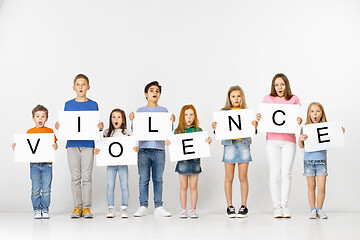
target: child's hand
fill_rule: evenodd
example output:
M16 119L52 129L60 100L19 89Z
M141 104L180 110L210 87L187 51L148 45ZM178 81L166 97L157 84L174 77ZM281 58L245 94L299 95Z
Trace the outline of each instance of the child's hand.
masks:
M210 144L212 141L213 140L209 137L205 139L205 143L206 142Z
M55 123L55 127L58 131L60 126L60 125L58 121Z
M214 130L216 130L217 122L213 122L212 125L211 125Z
M54 150L57 150L58 148L58 146L56 142L52 145L52 146Z
M100 149L96 148L94 150L94 154L97 155L100 151Z
M302 121L302 118L301 117L297 117L297 121L298 125L301 125Z
M262 116L260 113L257 113L256 118L257 122L259 122Z
M129 118L132 122L135 117L134 112L131 112L129 116Z
M16 144L17 143L13 143L12 146L13 152L15 150Z
M175 115L173 113L170 118L171 121L174 122L175 122Z
M345 132L345 130L342 126L342 130L344 134Z
M252 120L252 124L256 129L258 125L258 122L254 120L253 122Z
M99 129L100 130L102 131L104 127L104 126L103 122L99 122L97 126Z
M166 139L165 141L165 145L168 146L171 144L170 140Z
M139 152L139 148L140 147L136 146L132 149L136 152Z
M299 140L303 142L309 137L305 134L301 134Z

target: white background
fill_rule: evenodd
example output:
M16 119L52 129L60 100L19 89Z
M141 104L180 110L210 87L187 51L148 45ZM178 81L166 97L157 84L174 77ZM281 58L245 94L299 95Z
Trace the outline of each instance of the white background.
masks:
M156 79L164 87L159 103L177 116L182 106L191 103L197 108L200 125L204 131L211 132L212 113L223 107L228 86L239 84L244 89L248 106L255 108L270 91L271 78L278 72L283 72L288 76L294 94L298 95L303 106L301 112L304 120L308 104L314 100L323 103L329 121L340 120L346 129L346 148L328 151L328 167L329 173L325 206L327 212L360 211L360 189L357 185L360 165L358 160L359 108L355 101L359 90L360 60L360 0L291 1L287 0L267 1L186 0L180 1L140 0L136 1L42 0L0 0L0 36L1 126L0 211L31 212L29 165L14 162L11 147L13 133L24 133L34 126L30 111L38 104L44 104L49 110L49 120L45 126L53 127L57 119L57 112L63 110L64 102L75 97L72 87L73 78L79 73L85 73L90 79L91 86L88 97L98 102L101 113L100 117L108 128L108 118L111 110L118 107L124 109L127 114L146 104L143 90L146 83ZM221 160L223 148L217 140L211 144L212 158L202 161L202 172L199 181L198 211L225 212L226 204L223 188L224 170ZM265 134L261 133L253 139L252 150L253 161L249 168L250 190L248 204L251 211L272 211L268 182L268 165L265 154ZM64 142L60 142L54 166L51 211L71 212L73 206L70 187L70 179ZM294 211L308 211L306 179L303 175L302 152L298 147L293 172L293 184L289 206ZM179 189L178 175L174 172L175 164L167 161L165 169L163 199L166 208L174 212L178 211L180 204L177 198ZM94 166L93 183L93 211L103 213L106 209L106 168ZM138 206L138 178L136 166L129 166L130 193L129 212L134 212ZM239 181L234 179L234 205L239 207ZM119 206L119 187L117 183L116 199ZM149 202L152 207L152 195Z

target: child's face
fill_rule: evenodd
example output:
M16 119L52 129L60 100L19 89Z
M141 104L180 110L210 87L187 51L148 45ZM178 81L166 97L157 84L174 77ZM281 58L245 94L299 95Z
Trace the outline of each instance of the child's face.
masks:
M285 97L285 91L286 87L285 83L283 79L279 77L280 78L275 79L274 86L275 84L275 89L277 96L281 98Z
M187 127L188 127L192 126L195 119L195 115L193 109L188 109L186 110L185 111L185 122Z
M47 120L46 113L43 111L39 111L35 112L33 119L36 125L36 128L40 128L44 127Z
M146 97L149 102L157 103L160 97L160 91L158 87L156 86L151 86L148 90L147 94L146 92L145 95Z
M320 123L320 122L322 118L322 114L323 114L321 109L320 107L316 105L312 105L310 108L310 117L312 122L315 123Z
M76 80L74 85L73 87L73 91L74 89L78 97L86 97L86 94L87 92L90 88L87 81L83 78L80 78Z
M122 116L120 112L113 112L112 115L111 119L113 127L116 129L120 129L121 126L123 122Z
M240 90L235 90L230 93L230 102L232 107L236 108L240 107L242 101L241 98L241 94Z

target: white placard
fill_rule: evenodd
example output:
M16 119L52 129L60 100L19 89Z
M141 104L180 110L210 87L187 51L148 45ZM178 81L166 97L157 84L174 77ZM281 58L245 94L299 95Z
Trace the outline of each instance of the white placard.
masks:
M137 112L133 121L133 136L140 140L166 140L172 133L172 123L170 119L171 113L158 112L152 113L154 112Z
M60 126L59 131L59 139L64 140L96 140L100 139L100 134L99 129L97 126L99 122L99 111L59 111L59 122Z
M252 121L254 121L254 110L250 108L248 109L234 110L215 112L213 114L214 121L217 122L216 131L216 136L215 134L217 140L228 139L233 139L249 137L255 136L255 128L252 124Z
M100 140L95 141L95 147L101 150L96 156L96 166L104 166L127 165L137 165L137 153L133 149L136 145L136 141L134 137L130 136L126 136L122 137L114 137L104 138Z
M55 151L52 146L54 143L54 133L38 133L34 134L14 134L14 143L16 143L14 154L15 158L15 162L39 163L42 162L55 162Z
M345 145L344 135L342 130L342 126L340 122L337 121L333 122L329 122L313 124L307 124L303 126L303 133L307 135L308 137L304 142L306 152L310 152L324 150L331 148L335 148L344 147Z
M211 154L210 151L209 143L205 142L205 139L208 138L208 134L205 132L196 132L192 133L177 134L173 135L169 138L171 144L169 146L170 157L170 161L173 162L198 158L210 157Z
M299 117L300 109L300 105L286 104L279 104L259 103L259 111L262 116L259 122L258 130L262 132L283 133L299 133L299 126L297 122L297 118Z

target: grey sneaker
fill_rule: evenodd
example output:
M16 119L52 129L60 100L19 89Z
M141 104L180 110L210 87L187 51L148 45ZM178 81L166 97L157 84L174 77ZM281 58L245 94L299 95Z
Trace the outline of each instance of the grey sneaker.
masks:
M323 211L322 209L318 209L317 212L318 215L320 219L327 219L328 217Z
M165 207L160 206L160 207L155 208L154 213L155 216L170 217L171 217L171 213L164 208Z
M120 217L123 218L128 218L129 216L127 212L127 207L125 206L121 206L120 212L121 210L120 215Z
M274 215L273 213L274 218L283 218L283 213L281 209L282 208L275 208L274 211Z
M109 205L108 210L106 217L109 218L114 218L115 216L115 211L113 206L110 206Z
M182 209L181 207L179 217L180 218L184 219L188 217L187 212L187 210L186 209Z
M34 213L34 219L42 219L42 211L40 210L35 210Z
M50 218L49 213L49 211L47 210L42 210L42 218L45 219L49 219Z
M147 211L147 207L143 206L142 206L134 213L134 217L142 217L146 215Z
M283 207L282 209L281 207L282 214L283 212L283 217L286 218L291 218L290 212L289 208L285 207Z
M194 219L198 218L198 213L197 215L196 209L191 209L190 212L190 218Z
M309 219L317 219L318 216L317 213L316 209L313 209L310 214Z

